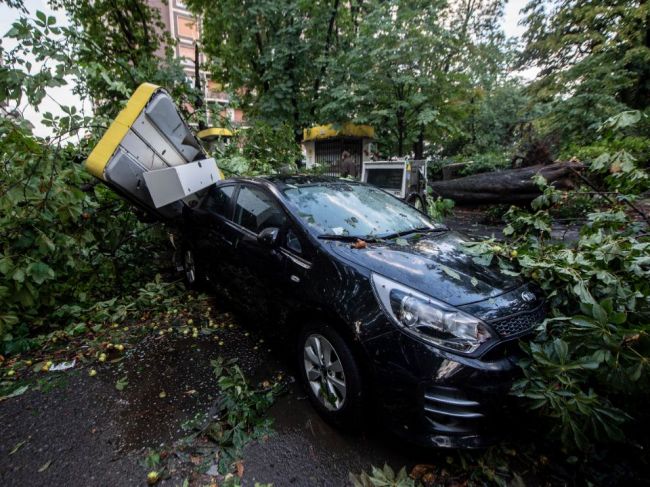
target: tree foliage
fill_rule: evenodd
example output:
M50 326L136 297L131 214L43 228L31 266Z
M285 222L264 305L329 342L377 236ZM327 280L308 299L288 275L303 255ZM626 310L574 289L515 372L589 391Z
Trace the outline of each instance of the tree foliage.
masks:
M474 251L489 261L494 259L510 273L514 263L523 275L539 284L547 297L552 315L538 327L536 337L524 346L528 357L521 364L525 376L514 385L515 394L526 399L531 408L552 419L552 427L566 446L586 449L596 441L625 440L624 423L634 420L637 425L647 420L647 394L650 377L650 340L648 326L650 315L650 243L644 231L648 227L623 203L648 188L648 174L638 167L634 158L623 151L604 153L590 164L591 177L606 174L604 181L608 189L620 192L614 204L590 212L576 243L569 245L551 239L552 211L570 203L570 196L550 186L540 177L539 183L545 192L532 203L532 211L513 207L504 215L508 224L503 231L511 240L505 246L484 242L474 246ZM630 113L611 118L601 129L608 139L618 139L623 128L640 120Z
M55 19L37 10L33 18L22 14L6 35L17 46L10 50L3 50L0 71L0 92L4 94L2 109L6 114L0 120L0 273L3 277L0 287L0 352L19 351L25 335L67 323L85 309L115 293L127 292L155 273L137 263L147 252L154 256L165 247L160 244L161 233L138 222L128 205L105 187L96 185L80 164L107 126L108 116L117 112L125 101L122 95L134 85L119 82L114 61L106 49L110 39L103 38L105 31L89 32L75 28L58 26ZM60 106L62 115L43 112L41 122L51 129L51 135L44 139L34 136L31 125L17 109L26 103L38 109L49 88L63 86L74 81L80 94L94 100L99 113L93 117L83 116L75 106ZM142 66L132 63L127 67L134 79L145 80L153 62ZM109 30L116 27L105 18Z
M196 98L194 88L188 81L179 60L174 57L174 42L161 19L158 11L143 0L52 0L52 5L65 11L73 28L64 30L69 44L77 78L75 89L82 97L91 100L95 114L114 118L123 102L141 83L148 82L164 86L176 99L193 102ZM186 103L179 103L180 109L186 109Z
M251 115L271 124L289 123L299 140L302 128L318 123L369 122L377 128L386 153L402 155L414 149L422 156L425 135L429 140L438 139L452 132L468 110L465 102L476 89L487 89L501 77L511 50L498 25L504 2L500 0L464 0L460 2L409 0L342 2L338 0L244 2L192 0L188 5L203 18L204 50L210 57L210 69L216 80L223 82ZM236 9L241 15L230 15Z
M302 127L313 124L323 82L333 61L333 53L343 45L358 19L360 7L356 1L323 0L311 2L296 0L275 1L271 0L240 1L226 0L190 0L187 5L203 18L203 49L212 59L210 67L215 79L227 85L232 94L240 97L248 114L270 124L287 122L294 128L296 139L300 136Z
M646 110L650 103L650 6L645 0L564 0L549 2L530 1L524 12L527 30L524 36L525 46L519 61L521 66L535 66L541 69L538 78L531 88L538 100L550 105L544 121L548 129L560 132L565 142L585 142L595 135L595 131L604 120L626 109Z

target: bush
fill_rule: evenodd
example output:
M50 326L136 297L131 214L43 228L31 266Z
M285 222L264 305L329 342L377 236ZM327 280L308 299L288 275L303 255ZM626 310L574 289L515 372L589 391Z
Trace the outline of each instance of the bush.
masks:
M494 245L489 241L473 245L470 251L477 254L479 262L488 263L496 259L504 273L519 273L536 282L546 292L551 315L538 329L533 341L524 347L528 359L521 362L525 377L515 384L513 393L527 400L530 408L553 420L553 429L568 447L586 448L595 441L625 439L622 426L632 418L642 424L647 414L646 405L650 383L650 339L647 325L650 321L650 242L644 222L634 220L627 212L622 199L633 199L635 195L621 195L611 208L587 214L588 222L581 230L578 241L572 244L558 243L550 239L551 212L565 204L567 195L549 186L540 178L543 194L532 202L532 212L512 207L504 217L508 223L503 233L513 238L505 245ZM605 178L610 189L638 189L645 178L631 159L626 167ZM592 164L593 174L611 173L605 161L615 164L620 160L620 153L600 155L601 164Z
M131 293L155 274L157 256L165 249L162 229L139 223L127 204L84 171L81 164L101 133L107 128L109 120L105 116L85 117L73 106L61 106L62 116L42 113L42 124L51 128L51 135L46 138L35 137L32 125L8 107L28 104L37 111L48 88L66 85L71 77L80 82L77 88L102 100L121 99L151 73L151 62L143 66L126 64L129 71L124 78L134 85L116 81L121 76L115 72L126 68L117 54L109 58L117 64L97 65L96 60L107 59L102 50L106 46L92 40L89 33L57 26L55 18L36 11L35 18L19 18L6 35L13 49L1 49L0 90L3 94L2 108L7 115L0 119L0 289L0 353L17 352L31 345L30 336L68 324L76 314L81 314L109 296ZM177 76L184 76L178 66L155 67L183 92ZM116 113L121 106L115 102L107 112ZM158 42L151 38L148 46L155 51ZM34 58L40 60L36 66L28 61Z
M634 191L639 191L647 181L647 175L636 166L634 159L623 151L600 154L591 166L591 177L606 175L603 180L610 190L625 191L611 207L587 214L588 223L581 229L578 241L570 244L556 242L550 239L552 213L566 204L567 195L547 185L541 176L538 181L544 193L533 201L531 211L513 207L504 215L507 223L504 234L511 237L511 242L495 246L492 241L473 244L470 249L478 261L486 264L496 260L504 272L521 274L539 284L546 294L551 316L537 329L535 338L523 348L528 356L521 363L525 377L515 384L512 393L527 400L529 407L552 420L552 428L567 447L586 448L594 442L606 440L624 440L624 423L634 420L641 424L647 419L647 404L650 381L650 339L648 327L650 320L650 243L645 222L632 219L636 215L622 202L635 198ZM615 143L617 131L612 130L604 136ZM625 158L625 165L612 171Z
M54 311L69 305L85 308L115 292L130 292L143 280L151 278L155 273L151 264L165 247L162 230L139 223L128 205L102 185L95 185L92 179L76 161L80 147L51 145L32 136L13 121L5 119L0 122L0 229L0 273L3 277L0 287L0 334L5 352L12 349L11 342L42 327L59 326L51 315Z

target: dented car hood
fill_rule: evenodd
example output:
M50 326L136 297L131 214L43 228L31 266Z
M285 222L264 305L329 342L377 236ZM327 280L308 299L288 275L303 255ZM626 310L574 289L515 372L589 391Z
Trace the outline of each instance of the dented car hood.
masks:
M454 306L459 306L481 301L501 295L524 284L523 279L503 274L496 265L487 266L477 263L466 250L465 244L471 241L468 237L454 231L446 231L438 233L418 234L402 239L394 239L377 243L368 243L366 248L356 249L351 247L349 242L333 241L327 242L333 252L345 260L387 277Z

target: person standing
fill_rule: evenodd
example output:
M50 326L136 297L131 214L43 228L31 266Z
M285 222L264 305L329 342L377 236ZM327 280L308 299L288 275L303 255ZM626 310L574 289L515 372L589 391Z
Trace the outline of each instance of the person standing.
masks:
M341 155L341 163L340 161L341 175L343 177L347 177L358 178L358 170L357 165L355 160L348 151L343 151Z

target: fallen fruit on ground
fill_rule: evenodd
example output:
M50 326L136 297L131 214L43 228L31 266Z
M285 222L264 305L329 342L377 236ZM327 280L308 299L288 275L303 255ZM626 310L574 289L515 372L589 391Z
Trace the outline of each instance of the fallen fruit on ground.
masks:
M150 485L152 485L158 482L159 478L159 473L155 471L152 471L148 473L147 478L147 483Z

